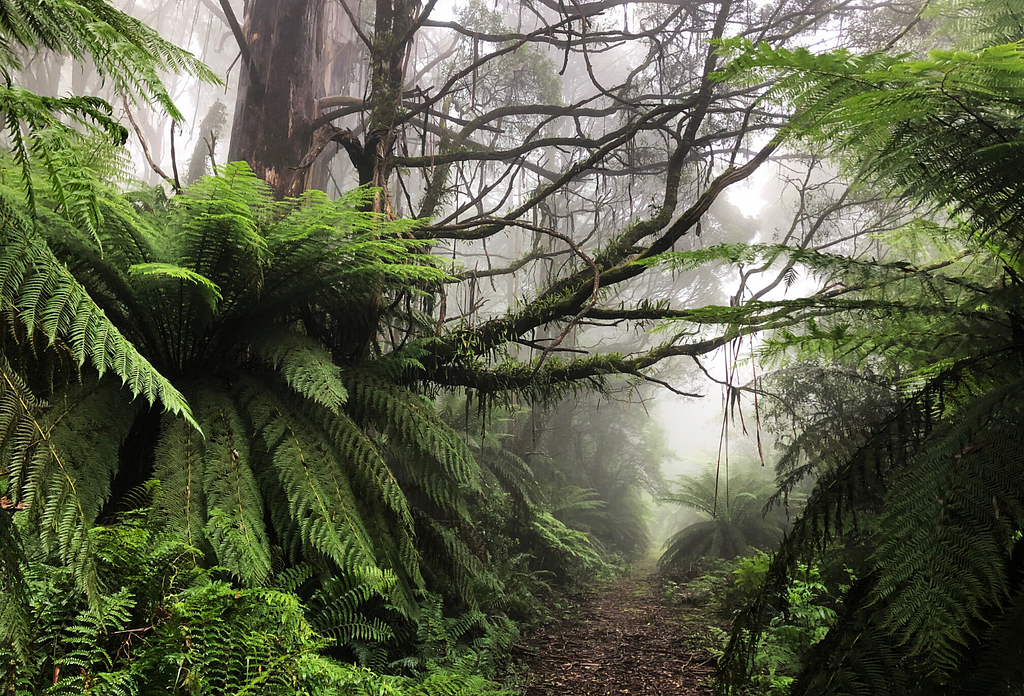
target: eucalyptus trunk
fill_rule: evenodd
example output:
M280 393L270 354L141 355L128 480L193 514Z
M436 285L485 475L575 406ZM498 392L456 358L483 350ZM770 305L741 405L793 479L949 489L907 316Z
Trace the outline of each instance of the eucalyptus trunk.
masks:
M296 196L308 188L308 167L299 167L312 145L316 104L314 87L318 68L317 31L323 0L251 0L247 6L243 30L251 63L241 71L229 152L230 161L247 161L258 176L269 183L278 197Z
M340 60L351 60L354 52L345 47L354 38L350 20L322 0L253 0L248 4L242 32L245 42L242 53L249 67L242 70L229 155L231 160L246 160L258 175L270 183L278 197L294 196L311 187L326 188L324 161L338 150L331 141L343 147L353 164L359 185L371 184L382 190L372 207L394 217L386 191L401 114L404 78L414 34L419 0L379 0L376 4L372 35L360 37L369 57L368 85L350 79L337 64ZM339 129L321 116L337 104L362 107L361 127Z

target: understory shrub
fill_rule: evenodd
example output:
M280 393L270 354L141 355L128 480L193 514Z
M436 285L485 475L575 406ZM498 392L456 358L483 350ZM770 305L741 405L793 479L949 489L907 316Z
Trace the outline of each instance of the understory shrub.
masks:
M821 641L836 621L836 600L846 592L853 580L853 573L847 568L824 569L816 565L801 564L785 591L772 607L773 615L760 637L754 654L748 687L751 692L768 696L784 696L798 673L802 662L812 647ZM674 592L678 597L706 596L711 603L710 610L721 612L722 618L729 618L743 611L755 600L768 574L772 556L761 552L731 561L716 561L705 572ZM729 636L722 631L723 648ZM822 576L832 579L827 583Z
M173 534L160 530L160 522L148 509L124 514L116 524L89 530L97 555L102 590L94 606L76 588L72 571L53 558L39 555L36 548L24 549L23 576L28 619L17 636L6 635L0 642L0 693L18 696L89 694L119 696L158 694L197 696L229 694L285 695L410 696L501 694L500 687L479 674L492 673L516 635L513 623L474 615L464 615L459 626L441 617L440 598L426 600L421 620L422 656L392 664L393 675L330 657L327 652L339 641L316 632L316 621L295 593L272 588L246 588L236 585L224 569L200 566L201 554ZM351 600L349 634L374 638L375 624L358 615L358 601Z

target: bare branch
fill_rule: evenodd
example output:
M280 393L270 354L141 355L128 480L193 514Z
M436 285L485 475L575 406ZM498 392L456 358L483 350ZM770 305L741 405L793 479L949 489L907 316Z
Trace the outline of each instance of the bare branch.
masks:
M137 136L140 142L144 155L152 170L165 181L175 182L175 178L167 175L153 159L149 148L140 128L132 115L126 95L122 93L122 100L125 113Z
M250 79L258 94L262 94L264 91L263 85L252 57L249 45L242 29L231 7L229 0L220 0L220 5L241 53L243 61L248 69Z

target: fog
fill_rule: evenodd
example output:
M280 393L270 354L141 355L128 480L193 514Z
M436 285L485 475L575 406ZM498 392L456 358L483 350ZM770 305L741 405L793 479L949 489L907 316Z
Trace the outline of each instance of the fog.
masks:
M357 155L376 131L382 78L369 59L367 37L381 26L370 3L309 3L315 28L313 82L300 86L295 75L276 75L310 103L289 113L286 128L301 135L259 134L263 142L331 136L303 167L287 159L265 165L270 177L301 176L333 197L368 180L382 188L380 207L388 216L429 218L435 254L447 262L454 278L423 308L441 335L482 330L492 322L533 313L540 319L519 322L518 334L479 351L481 366L498 371L504 363L619 355L643 365L618 377L587 377L663 431L668 454L658 457L663 477L640 484L647 499L663 494L676 477L697 475L706 469L755 463L770 475L774 451L753 398L756 376L788 363L786 355L765 355L762 334L693 310L738 307L812 295L827 281L778 255L734 263L725 258L662 268L614 282L572 308L546 318L540 308L551 292L603 258L609 269L624 266L630 256L614 246L642 224L654 225L631 243L639 255L662 234L666 251L695 252L724 244L786 244L803 249L860 254L878 246L870 235L890 228L901 214L849 190L833 167L812 154L780 149L749 176L711 197L712 203L682 231L670 231L688 206L698 207L717 177L755 157L787 117L786 104L756 101L743 85L715 85L709 39L787 31L793 45L871 45L879 28L900 22L901 14L867 20L856 2L819 15L809 2L778 21L772 1L742 7L610 3L576 17L558 4L450 2L402 7L423 14L409 35L399 67L401 109L387 118L420 111L395 129L381 168L361 171ZM267 3L131 0L123 8L208 64L224 84L202 84L170 74L163 79L186 120L175 127L154 105L126 101L89 66L46 54L31 60L24 73L28 86L44 93L94 93L107 98L130 131L128 177L156 186L163 173L186 184L227 160L229 149L256 135L230 131L239 103L241 90L251 89L248 71L224 11L230 6L247 35L260 70L272 72L275 56L292 49L252 29ZM535 401L540 409L557 409L559 387ZM472 384L441 384L436 392L473 391ZM659 221L661 207L678 194L671 216ZM303 132L296 123L312 117L324 122ZM569 475L572 485L590 487L587 479ZM674 357L642 362L659 351ZM676 175L675 191L664 187ZM531 400L515 397L516 408Z

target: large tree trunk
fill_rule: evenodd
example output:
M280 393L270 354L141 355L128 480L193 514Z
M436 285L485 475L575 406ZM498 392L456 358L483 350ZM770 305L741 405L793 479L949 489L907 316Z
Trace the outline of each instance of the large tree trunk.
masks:
M362 86L353 85L345 67L328 64L353 53L337 35L350 34L348 19L324 6L323 0L250 0L245 18L243 56L248 52L251 66L242 69L228 158L247 161L257 174L271 184L279 197L297 195L310 186L324 186L325 181L313 181L311 172L325 174L323 166L313 167L317 155L324 151L327 139L344 146L358 174L358 183L377 186L382 190L374 209L393 215L386 191L393 164L397 120L402 110L403 80L419 0L377 0L370 52L369 98L365 110L365 134L337 128L314 133L318 97L340 97L361 103ZM355 87L361 91L358 95L345 95Z
M299 167L312 146L315 111L315 79L319 68L317 38L322 0L250 0L243 29L258 84L244 66L241 71L229 152L230 161L246 160L258 176L266 180L280 198L299 195L308 187L307 176L310 167Z

